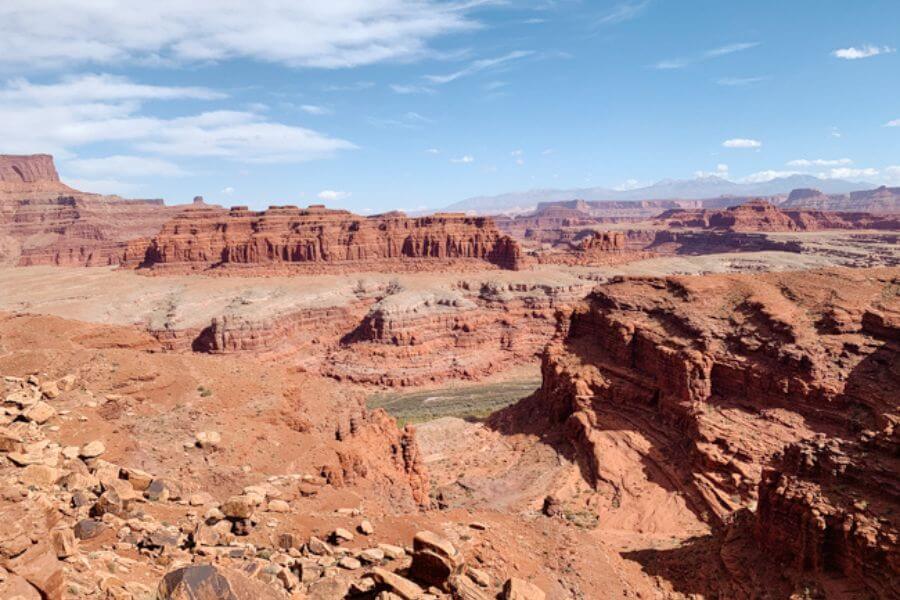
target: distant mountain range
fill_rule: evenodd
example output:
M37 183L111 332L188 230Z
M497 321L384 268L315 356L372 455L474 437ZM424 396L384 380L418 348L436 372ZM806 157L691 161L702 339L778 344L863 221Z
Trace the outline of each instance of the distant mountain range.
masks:
M767 197L789 194L793 189L804 188L816 189L826 194L843 194L862 189L874 187L871 183L849 181L837 179L823 179L809 175L793 175L759 183L737 183L715 176L684 180L663 180L647 187L621 191L598 187L573 189L541 189L490 196L472 197L447 206L444 210L480 214L515 214L533 211L540 202L555 202L574 199L581 199L590 201L609 200L625 201L632 200L701 199L715 198L720 196Z

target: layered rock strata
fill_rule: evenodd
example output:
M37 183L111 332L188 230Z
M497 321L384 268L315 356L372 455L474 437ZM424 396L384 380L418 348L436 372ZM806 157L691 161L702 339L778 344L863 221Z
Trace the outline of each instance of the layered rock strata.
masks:
M786 209L778 207L764 200L757 200L722 210L699 209L695 210L674 209L664 212L655 219L656 223L671 228L690 228L711 229L740 232L765 231L769 232L816 231L839 229L874 229L895 230L900 229L900 214L872 214L864 212L832 212L804 209Z
M143 260L143 266L158 268L207 269L212 267L259 268L291 267L313 272L346 269L422 270L432 265L444 267L455 263L516 269L521 259L517 242L500 233L489 218L472 218L461 214L441 213L427 217L409 218L400 212L363 218L343 210L330 210L319 205L303 209L292 207L274 207L260 213L235 206L230 211L200 210L187 212L167 223L148 244Z
M841 575L859 583L880 598L897 595L897 554L896 426L900 419L900 353L897 323L900 316L900 272L897 268L796 273L619 280L595 289L587 302L574 311L557 340L547 348L542 365L544 380L540 394L494 418L498 426L509 428L509 421L532 422L543 419L560 432L581 466L584 478L614 506L626 501L616 465L606 461L611 452L604 432L626 428L648 440L640 452L647 475L667 488L677 490L695 513L715 526L729 521L738 510L758 508L756 529L759 543L797 568Z

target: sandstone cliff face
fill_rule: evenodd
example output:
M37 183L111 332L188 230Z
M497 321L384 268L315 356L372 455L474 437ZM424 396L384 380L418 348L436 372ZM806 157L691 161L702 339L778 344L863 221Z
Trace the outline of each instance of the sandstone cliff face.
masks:
M856 580L880 597L896 597L897 557L896 423L900 420L900 358L896 325L900 310L900 269L871 270L622 280L597 289L564 325L559 339L548 347L543 362L544 383L538 396L502 417L508 419L532 420L544 418L561 431L582 466L583 477L617 506L626 500L615 466L609 463L603 432L625 428L639 433L650 445L640 449L648 476L680 492L696 513L714 524L727 522L738 509L759 507L756 526L759 543L798 568L836 572Z
M0 155L0 188L10 189L27 184L60 184L60 180L54 165L52 155Z
M656 223L671 228L694 228L724 230L738 232L768 231L775 232L806 231L816 231L834 229L900 229L900 216L888 214L875 215L863 212L831 212L806 208L798 209L788 209L775 206L764 200L756 200L741 205L721 210L684 210L678 209L666 211L656 218Z
M793 190L781 208L828 211L862 211L870 213L900 213L900 188L883 186L872 190L865 190L843 194L824 194L818 190L808 189L801 189Z
M119 264L129 260L129 241L155 234L163 223L178 213L182 207L166 207L162 200L125 200L116 196L105 196L77 191L60 182L51 155L20 156L0 155L0 263L24 265L101 266ZM143 248L137 248L136 253L143 256Z
M429 263L444 265L454 262L478 264L486 263L506 268L516 268L520 259L518 246L511 238L502 235L489 218L473 218L460 214L438 214L428 217L410 218L397 214L363 217L339 210L328 210L321 206L305 208L274 207L260 213L238 207L226 212L211 210L189 211L167 223L149 243L143 262L145 266L203 268L218 266L270 267L277 266L305 267L314 270L332 267L384 268L390 269L426 268Z

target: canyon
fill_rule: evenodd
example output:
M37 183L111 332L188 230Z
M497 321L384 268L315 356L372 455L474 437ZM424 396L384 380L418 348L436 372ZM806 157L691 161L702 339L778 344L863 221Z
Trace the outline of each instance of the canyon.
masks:
M79 192L61 183L49 155L0 159L0 517L14 526L0 533L0 596L31 598L283 598L549 599L635 598L892 598L900 594L897 527L900 372L900 228L895 211L845 212L804 190L786 197L628 202L555 201L519 218L442 213L411 217L399 212L362 216L321 206L218 207L201 200L182 206ZM846 197L891 207L887 188Z

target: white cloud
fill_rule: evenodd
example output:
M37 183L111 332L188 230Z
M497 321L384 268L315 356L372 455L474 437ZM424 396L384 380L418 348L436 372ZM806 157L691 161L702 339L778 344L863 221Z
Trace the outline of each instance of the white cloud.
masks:
M776 170L764 170L747 176L739 180L740 183L762 183L777 179L804 174L798 171Z
M792 160L787 163L787 166L798 167L825 166L833 166L848 165L854 162L848 158L841 158L839 159L802 159Z
M753 48L759 45L759 42L750 42L748 43L735 43L719 47L709 50L703 54L704 57L713 58L726 55Z
M517 149L510 152L510 155L514 157L522 156L524 155L524 151L520 149Z
M126 78L107 74L92 74L88 73L75 76L66 76L56 83L46 84L34 84L23 78L9 79L0 91L0 102L34 102L42 104L62 104L74 102L87 103L95 101L118 101L196 99L209 100L226 98L226 94L201 87L178 87L147 85L135 83Z
M132 182L126 182L116 179L96 179L66 178L65 183L74 188L80 190L88 190L92 193L131 196L137 195L144 187L140 184Z
M429 154L436 155L440 153L440 150L436 148L430 148L425 150L425 152Z
M335 201L342 200L348 198L352 195L351 192L334 190L322 190L316 195L319 199L327 201Z
M745 149L760 148L763 144L759 141L754 139L740 138L734 138L723 141L722 146L726 148L739 149Z
M725 77L717 80L717 84L721 86L734 87L746 87L767 80L767 77Z
M695 176L698 178L716 177L723 178L727 178L729 175L729 166L726 164L720 163L716 165L716 170L711 172L705 171L700 170L695 172Z
M645 184L636 179L627 179L626 181L612 188L616 191L628 191L641 188L647 186Z
M292 66L334 68L359 66L391 60L408 60L429 54L428 44L434 39L450 33L475 29L481 26L467 15L482 2L438 2L434 0L382 0L376 3L357 0L331 0L327 2L298 2L294 0L267 0L255 3L242 0L159 0L141 4L139 11L129 0L5 0L0 3L0 66L16 69L91 63L102 64L138 63L162 66L243 58Z
M833 126L830 132L830 136L834 138L842 138L842 134L837 126Z
M896 182L900 183L900 166L889 166L884 169L885 177L891 182Z
M86 75L64 79L57 83L35 84L23 79L15 79L0 86L0 136L4 151L17 153L50 152L63 159L70 158L78 148L96 143L117 142L135 151L163 156L213 156L248 162L295 162L329 157L342 150L356 148L352 143L308 129L271 121L255 112L214 110L178 117L163 118L149 115L143 111L143 102L179 98L211 99L221 97L217 92L200 88L183 88L145 85L106 75Z
M661 60L652 67L659 70L670 70L681 69L695 63L703 62L723 56L753 48L759 45L759 42L744 42L726 45L711 49L697 56L685 58L676 58Z
M819 173L818 176L825 179L843 179L863 177L873 177L879 175L879 170L872 168L853 168L842 167L830 169L828 172Z
M229 195L227 196L233 195L234 191L235 191L233 187L228 186L219 191L224 195Z
M419 94L433 94L436 92L433 88L426 86L411 84L406 85L402 84L391 84L390 87L395 93L404 95Z
M894 119L885 124L885 127L900 127L900 119Z
M189 174L175 163L161 159L149 157L118 155L107 156L109 157L71 160L63 162L63 168L88 177L115 177L136 178L153 176L168 177L175 177Z
M475 158L471 155L464 155L457 158L451 158L450 161L451 163L464 164L469 164L475 162Z
M831 53L835 57L847 60L854 60L872 57L882 54L893 53L896 49L886 46L881 46L865 45L860 47L852 47L837 49Z
M326 107L321 106L317 105L312 105L307 104L299 106L301 110L311 115L319 116L332 114L332 110Z
M434 84L445 84L470 75L489 69L500 66L506 63L524 58L534 54L532 51L514 51L498 57L487 59L481 59L473 61L466 67L457 71L448 74L440 75L426 75L424 78Z
M649 4L649 0L644 0L640 1L631 1L623 2L613 7L611 11L602 16L597 22L602 25L612 24L616 24L637 18L644 13Z

